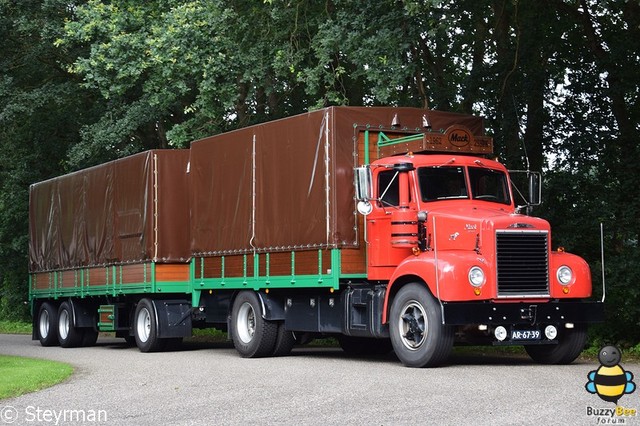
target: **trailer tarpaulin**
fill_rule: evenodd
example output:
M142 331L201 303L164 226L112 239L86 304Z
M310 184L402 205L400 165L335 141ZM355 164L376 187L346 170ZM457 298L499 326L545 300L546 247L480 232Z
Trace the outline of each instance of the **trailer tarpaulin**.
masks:
M157 150L149 151L35 184L30 187L30 240L29 251L31 272L147 261L168 262L186 262L190 259L188 231L189 211L187 183L188 150Z
M420 133L423 129L425 114L434 131L444 130L453 124L463 125L479 136L484 131L481 117L412 108L332 107L249 127L196 141L191 144L190 177L191 223L191 250L194 255L213 255L255 252L300 250L317 248L354 247L358 245L353 187L353 167L363 162L358 153L359 133L369 129ZM400 123L396 128L390 125L395 121Z

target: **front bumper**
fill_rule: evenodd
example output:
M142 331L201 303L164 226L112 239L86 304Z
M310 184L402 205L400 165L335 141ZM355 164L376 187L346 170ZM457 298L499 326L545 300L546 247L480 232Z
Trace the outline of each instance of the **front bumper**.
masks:
M444 323L452 325L484 324L488 325L523 324L531 325L540 324L588 323L604 322L604 303L592 301L574 301L552 300L545 303L522 302L508 303L482 302L443 302L443 313Z

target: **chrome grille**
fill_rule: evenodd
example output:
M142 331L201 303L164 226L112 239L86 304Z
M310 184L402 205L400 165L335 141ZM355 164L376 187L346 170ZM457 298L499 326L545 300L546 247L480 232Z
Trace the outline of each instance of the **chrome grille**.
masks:
M548 231L522 231L497 231L496 236L497 260L497 284L499 297L522 297L549 296L548 269Z

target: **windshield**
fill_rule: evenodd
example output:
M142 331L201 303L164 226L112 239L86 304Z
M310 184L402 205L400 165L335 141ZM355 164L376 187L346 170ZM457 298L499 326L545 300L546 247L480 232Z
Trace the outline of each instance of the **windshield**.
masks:
M471 186L470 192L465 177L465 168L461 166L435 166L418 168L418 176L422 202L452 199L468 199L470 193L473 199L489 201L505 204L510 204L510 199L506 176L502 171L480 167L469 167L469 182Z
M440 167L423 167L418 170L418 176L421 193L422 201L430 201L450 199L468 199L468 194L463 167L454 167L450 166Z
M492 201L504 204L510 204L510 199L506 176L502 171L487 168L475 167L469 167L469 174L472 191L473 199Z

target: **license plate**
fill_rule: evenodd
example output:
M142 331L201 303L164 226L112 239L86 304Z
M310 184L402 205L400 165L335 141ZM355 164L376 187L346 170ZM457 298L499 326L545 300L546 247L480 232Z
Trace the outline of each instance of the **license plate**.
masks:
M541 334L540 330L511 330L511 340L541 340Z

